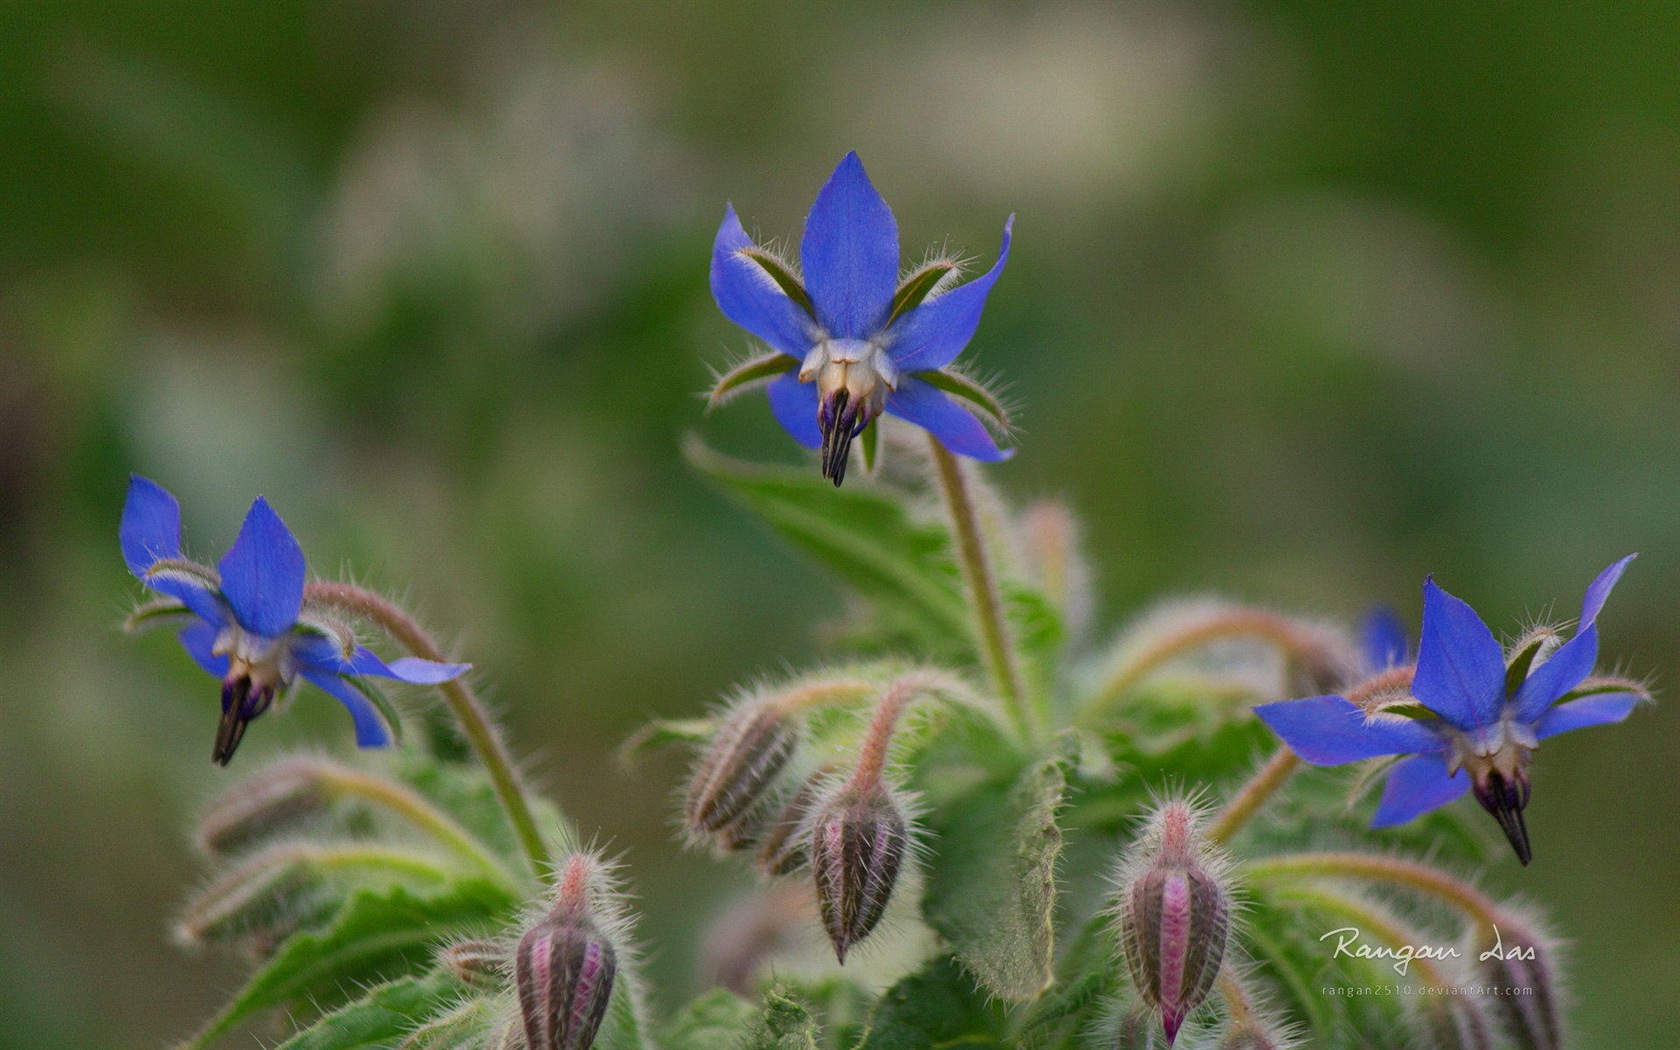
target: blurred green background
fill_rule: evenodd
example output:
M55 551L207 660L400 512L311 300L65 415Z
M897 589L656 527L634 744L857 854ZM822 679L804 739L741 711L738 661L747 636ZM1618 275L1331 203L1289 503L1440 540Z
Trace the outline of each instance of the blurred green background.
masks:
M995 476L1014 497L1065 496L1083 515L1109 624L1160 594L1208 591L1338 616L1385 599L1416 618L1420 579L1431 571L1507 631L1554 609L1567 617L1592 574L1626 550L1643 551L1606 618L1607 651L1633 673L1672 680L1680 527L1680 6L1629 2L1028 5L584 4L102 0L0 6L0 1048L153 1047L192 1028L237 981L240 963L171 948L167 920L197 873L185 833L194 810L231 775L210 766L216 690L166 636L129 641L115 627L133 593L114 538L127 472L144 471L180 495L196 552L219 553L254 495L265 492L299 534L316 567L410 595L490 682L539 781L631 863L664 996L693 990L695 940L741 879L667 841L675 757L623 774L610 751L647 714L693 714L731 683L811 656L841 597L828 580L694 477L678 455L685 431L756 458L798 459L758 398L702 419L706 367L748 347L708 299L707 251L726 199L762 234L795 238L811 196L843 151L856 147L899 216L907 255L944 242L988 258L1011 211L1017 246L975 344L974 361L1007 376L1026 413L1023 452ZM1542 902L1572 940L1580 1048L1671 1047L1680 966L1678 712L1671 703L1543 750L1531 816L1536 865L1489 876ZM301 741L347 743L337 705L305 689L289 715L257 724L231 776Z

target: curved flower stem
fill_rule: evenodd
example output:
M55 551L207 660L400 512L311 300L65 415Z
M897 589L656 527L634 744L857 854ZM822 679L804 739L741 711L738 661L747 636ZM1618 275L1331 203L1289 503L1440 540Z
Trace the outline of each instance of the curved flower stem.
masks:
M1415 947L1424 943L1420 932L1405 926L1390 916L1359 901L1331 892L1294 890L1284 895L1287 899L1334 913L1356 924L1361 933L1368 931L1393 948ZM1450 987L1451 983L1434 960L1420 954L1410 959L1407 965L1415 967L1419 978L1427 985L1437 989Z
M1485 932L1496 923L1499 913L1498 904L1473 886L1435 867L1403 858L1352 852L1326 852L1279 856L1248 862L1241 868L1246 877L1262 880L1285 878L1357 878L1394 885L1437 898L1463 911Z
M1113 664L1091 700L1088 711L1097 713L1113 705L1164 664L1211 643L1225 639L1248 638L1270 643L1318 681L1332 678L1340 670L1346 673L1333 641L1325 631L1291 617L1270 610L1245 607L1225 607L1193 619L1153 640L1146 646Z
M546 883L552 876L552 861L534 817L514 763L488 711L472 689L459 678L437 686L490 777L494 791L515 832L535 874ZM406 612L373 591L351 584L318 581L307 586L306 599L330 605L372 620L414 655L435 662L447 659L430 635Z
M930 433L929 443L936 476L952 525L958 560L961 565L976 623L977 642L992 683L1022 735L1030 739L1039 729L1037 714L1030 709L1017 652L1013 644L991 560L962 464Z
M1289 778L1301 766L1301 759L1286 746L1278 749L1261 768L1217 814L1206 833L1206 838L1217 844L1225 844Z
M1215 843L1226 843L1254 814L1302 766L1302 761L1288 746L1280 748L1220 812L1210 826L1207 837ZM1360 707L1385 694L1409 687L1416 670L1411 666L1401 666L1379 672L1347 690L1346 699Z
M441 844L478 867L496 882L511 890L515 884L507 871L470 832L413 790L387 779L334 763L322 763L316 771L320 781L326 788L365 799L401 816L430 835Z
M1237 974L1230 964L1227 963L1221 967L1217 980L1217 987L1226 1005L1227 1012L1234 1027L1256 1024L1257 1020L1250 994Z

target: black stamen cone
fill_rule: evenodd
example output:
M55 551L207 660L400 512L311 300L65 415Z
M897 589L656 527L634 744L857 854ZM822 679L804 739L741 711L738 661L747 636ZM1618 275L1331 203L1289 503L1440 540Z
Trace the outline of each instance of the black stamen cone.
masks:
M1488 776L1485 784L1476 784L1474 792L1481 805L1492 815L1506 835L1520 862L1526 867L1532 861L1532 851L1523 815L1529 796L1529 785L1523 776L1508 780L1499 772L1492 772Z
M213 763L226 767L239 746L249 722L267 710L274 696L274 688L265 686L254 689L248 675L224 681L222 693L222 713L213 752Z
M852 442L868 422L868 417L856 406L852 405L849 392L842 388L835 395L831 405L824 405L819 413L819 424L823 437L820 454L823 477L830 480L838 488L843 483Z

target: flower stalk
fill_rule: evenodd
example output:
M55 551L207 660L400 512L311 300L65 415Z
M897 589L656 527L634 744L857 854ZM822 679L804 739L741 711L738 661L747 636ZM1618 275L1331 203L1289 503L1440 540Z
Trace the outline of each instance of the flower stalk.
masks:
M1022 737L1031 738L1042 729L1042 721L1030 706L1020 666L1020 660L1009 629L992 562L979 521L978 513L960 462L931 434L929 442L936 477L951 521L958 560L961 565L975 621L978 647L992 683Z
M548 848L538 828L517 769L486 707L468 684L458 678L437 685L469 743L488 772L498 800L512 826L534 873L546 883L552 876L552 863ZM443 660L443 652L427 632L401 608L371 590L352 584L333 582L313 582L306 587L305 600L329 605L364 617L375 623L412 654L427 660Z
M1325 852L1287 855L1249 862L1241 869L1246 877L1262 881L1299 878L1355 878L1398 886L1444 901L1466 914L1481 931L1491 931L1501 914L1495 902L1471 885L1433 866L1399 857L1347 852Z

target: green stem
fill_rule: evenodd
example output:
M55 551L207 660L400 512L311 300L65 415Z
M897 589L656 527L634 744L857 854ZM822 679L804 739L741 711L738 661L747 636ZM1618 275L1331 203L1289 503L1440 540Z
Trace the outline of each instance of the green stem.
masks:
M514 763L487 709L469 686L459 678L437 686L460 725L467 740L487 770L496 795L513 828L534 873L546 883L552 876L552 863L546 843L539 830ZM373 591L352 584L325 582L309 584L305 599L330 605L372 620L416 657L441 662L447 659L428 633L406 612Z
M994 687L1024 737L1032 737L1038 729L1035 713L1030 709L1018 658L1009 630L992 563L962 464L930 433L929 442L936 475L952 525L958 560L961 565L975 622L979 650Z
M1484 931L1492 927L1499 917L1498 904L1474 887L1433 866L1402 858L1351 852L1326 852L1279 856L1249 862L1241 869L1247 877L1259 880L1298 878L1356 878L1398 886L1445 901L1467 914Z
M368 774L334 763L322 763L318 771L321 783L328 789L359 797L382 806L406 819L460 856L472 863L499 884L512 891L514 884L508 872L470 832L414 791L384 778Z
M1225 844L1293 774L1301 766L1301 759L1286 746L1278 749L1256 774L1218 814L1205 835L1211 842Z

